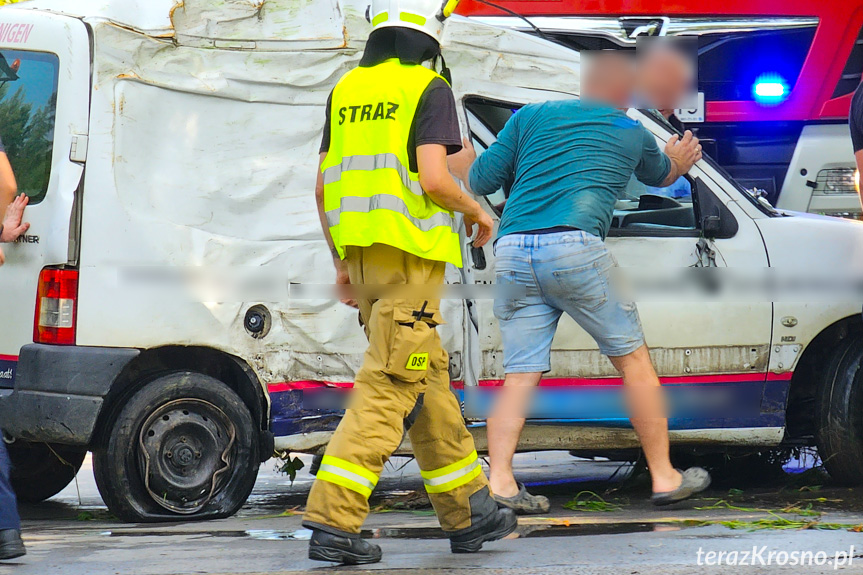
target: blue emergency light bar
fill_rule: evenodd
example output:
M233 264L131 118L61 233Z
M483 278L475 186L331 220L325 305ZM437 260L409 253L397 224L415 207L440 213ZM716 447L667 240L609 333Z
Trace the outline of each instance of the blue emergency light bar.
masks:
M781 103L788 97L789 91L787 83L779 76L775 74L765 74L758 78L753 86L753 96L756 102L766 105L775 105Z

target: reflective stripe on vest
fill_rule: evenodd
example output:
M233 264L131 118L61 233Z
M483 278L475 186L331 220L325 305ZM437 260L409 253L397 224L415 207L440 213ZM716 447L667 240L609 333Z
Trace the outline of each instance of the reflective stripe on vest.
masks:
M323 172L324 185L331 184L340 181L344 172L353 171L370 171L382 169L395 169L398 173L404 186L417 195L421 196L425 193L418 181L411 180L409 169L403 166L395 154L387 153L375 155L356 155L343 158L340 164L328 167Z
M356 492L368 499L377 484L378 476L374 473L360 466L336 457L325 455L322 459L316 478L341 486Z
M342 197L340 207L326 212L327 223L331 227L339 226L341 219L341 215L345 212L366 214L374 210L387 210L399 213L409 220L419 231L428 232L435 228L443 226L447 227L454 233L458 233L456 221L450 214L443 212L438 212L427 218L423 219L417 218L411 215L407 206L401 198L386 194L378 194L370 197Z
M412 168L408 151L411 129L421 97L430 83L441 76L420 65L403 65L395 58L373 67L359 67L346 74L334 88L331 99L330 128L330 146L321 167L324 190L324 206L332 238L340 257L345 258L345 246L369 246L376 243L386 244L425 259L448 262L458 266L462 264L459 229L453 213L436 204L422 189L416 167Z
M469 456L457 462L436 470L428 471L421 471L421 475L426 489L428 493L441 493L450 491L471 482L475 478L481 474L482 470L478 456L475 450Z

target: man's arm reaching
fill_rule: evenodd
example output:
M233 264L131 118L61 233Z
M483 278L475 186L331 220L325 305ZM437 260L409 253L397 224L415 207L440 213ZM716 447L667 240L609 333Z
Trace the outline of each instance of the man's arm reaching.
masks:
M687 130L682 139L675 135L668 141L665 149L665 153L671 161L671 169L668 175L659 187L666 187L671 185L675 182L682 176L688 173L695 163L697 163L702 157L702 147L699 143L699 140L693 136L691 131Z
M469 140L465 137L462 151L449 157L449 167L451 172L464 183L469 190L478 195L491 195L511 180L515 167L518 128L516 119L519 114L515 114L507 122L504 127L499 133L495 142L478 158Z
M665 148L664 155L657 145L656 138L647 130L643 128L643 146L641 159L635 170L636 179L646 185L653 187L668 187L689 171L696 162L701 159L701 147L697 138L693 138L691 131L686 131L682 138L676 135L672 136Z

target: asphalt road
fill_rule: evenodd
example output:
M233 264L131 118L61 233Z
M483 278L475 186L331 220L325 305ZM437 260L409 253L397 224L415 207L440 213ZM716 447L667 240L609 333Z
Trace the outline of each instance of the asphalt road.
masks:
M701 573L863 573L863 535L852 528L863 524L863 490L824 486L818 476L790 476L765 487L715 488L698 500L659 510L647 504L648 487L637 481L618 482L628 474L617 463L578 461L564 452L518 455L518 476L552 498L553 508L548 516L524 519L513 539L488 544L478 555L452 555L423 497L415 463L400 458L393 461L380 482L366 529L384 549L384 562L363 569L343 567L338 571L426 574L483 573L516 574L582 574L667 575ZM98 496L88 459L75 483L49 502L23 508L28 555L17 562L0 564L0 575L206 574L288 574L331 569L330 565L308 561L306 554L308 531L302 529L299 514L312 479L304 468L293 485L275 470L275 462L264 463L253 496L237 516L226 520L164 524L123 524L113 520ZM562 506L580 493L579 501L597 500L588 491L604 495L605 504Z

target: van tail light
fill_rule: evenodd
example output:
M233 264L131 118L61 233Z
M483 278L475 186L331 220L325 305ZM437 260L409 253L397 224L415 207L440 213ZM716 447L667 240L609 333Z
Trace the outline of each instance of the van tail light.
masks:
M76 337L77 305L79 272L77 270L45 268L40 273L37 291L36 306L34 324L34 342L43 344L74 345Z

